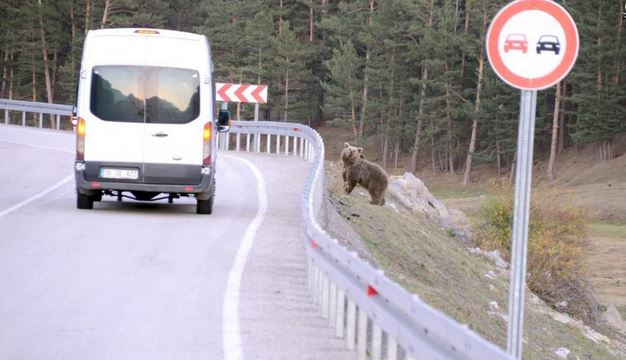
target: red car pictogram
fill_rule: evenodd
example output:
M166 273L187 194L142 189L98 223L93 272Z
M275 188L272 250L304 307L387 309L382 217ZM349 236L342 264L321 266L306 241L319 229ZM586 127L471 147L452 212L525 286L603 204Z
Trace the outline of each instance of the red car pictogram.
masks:
M528 48L528 44L525 34L520 34L513 33L508 35L504 43L504 50L506 54L511 50L521 50L524 54L527 53Z

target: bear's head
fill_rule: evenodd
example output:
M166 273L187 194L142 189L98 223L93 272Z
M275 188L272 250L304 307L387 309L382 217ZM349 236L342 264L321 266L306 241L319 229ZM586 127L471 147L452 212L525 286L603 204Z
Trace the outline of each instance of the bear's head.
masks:
M352 146L348 143L346 142L343 149L341 153L341 160L343 161L344 165L349 165L354 163L358 160L363 157L362 153L363 149L359 147Z

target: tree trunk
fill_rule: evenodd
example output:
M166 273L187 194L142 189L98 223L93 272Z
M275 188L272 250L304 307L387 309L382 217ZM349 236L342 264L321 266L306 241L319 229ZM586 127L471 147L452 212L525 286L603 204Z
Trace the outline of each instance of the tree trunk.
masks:
M87 0L86 2L85 9L85 28L84 33L87 34L87 33L91 28L91 20L92 4L91 0Z
M558 137L559 117L560 102L561 100L561 84L559 81L556 86L555 102L554 106L553 119L551 139L551 144L549 160L548 164L547 173L548 180L555 181L554 170L556 159Z
M455 173L454 165L453 146L452 148L453 138L452 129L453 125L452 121L451 102L450 98L451 96L450 85L449 80L446 80L445 91L446 89L446 107L447 129L447 141L448 163L448 170L450 174L454 175ZM448 64L446 61L445 68L447 74L448 71Z
M431 158L432 170L433 174L436 174L436 168L435 145L434 136L435 135L431 136ZM433 121L431 117L431 130L433 127Z
M397 139L395 142L394 153L394 168L398 168L398 160L400 148L400 143Z
M502 171L501 157L500 144L499 140L496 138L495 146L496 148L496 155L497 173L498 177L501 175Z
M75 58L76 58L75 54L76 32L76 19L74 11L74 4L72 3L70 7L70 12L71 32L71 36L70 55L69 53L70 59L70 65L73 72L76 69L75 64Z
M512 184L513 182L514 177L516 168L516 160L517 154L516 152L511 163L511 165L508 182L510 183L508 184Z
M10 63L9 70L9 85L8 98L9 100L13 99L13 93L14 73L14 68L13 66L14 56L13 52L11 52L10 57L11 62Z
M288 99L289 91L289 67L288 64L286 68L285 79L285 84L284 103L284 107L283 111L284 111L283 117L283 121L287 121L287 117L289 104L289 97ZM287 56L287 64L289 63L289 59Z
M283 18L282 14L283 8L283 0L280 0L279 3L279 13L278 32L279 37L282 33L282 26Z
M464 175L462 185L465 186L469 185L473 155L475 151L477 136L478 119L480 110L480 105L482 85L484 73L484 41L481 41L480 44L478 76L476 87L476 97L470 142L466 161ZM483 2L483 9L482 16L483 14L482 30L486 30L487 18L487 13ZM481 40L485 40L482 37L481 35Z
M481 50L479 60L478 78L476 88L476 98L474 112L474 116L469 147L467 156L466 163L463 180L463 186L467 186L469 183L473 157L476 145L477 136L478 118L480 110L480 100L482 85L483 78L484 60L482 49Z
M35 102L37 101L37 95L36 78L35 57L35 50L33 47L33 51L31 53L31 61L32 83L32 101ZM33 121L37 121L37 115L36 113L32 113L32 115Z
M469 29L470 17L471 13L470 8L470 0L466 0L465 12L464 27L464 31L463 33L465 38L467 36ZM466 58L465 60L466 54L465 49L462 50L461 58L460 73L461 88L463 91L463 85L464 73L466 62Z
M310 0L309 22L309 42L313 42L314 28L314 17L313 4L313 0Z
M383 135L383 149L382 154L383 152L382 161L382 166L383 168L387 168L388 148L388 144L389 140L388 137L388 133L385 129Z
M2 82L0 90L0 97L4 97L5 95L6 86L7 82L7 77L9 65L8 63L9 55L8 46L7 44L7 48L4 53L4 57L2 75Z
M421 86L420 93L420 99L418 107L418 112L416 130L409 168L410 172L417 174L418 160L420 141L423 124L424 102L426 86L426 82L428 78L428 70L426 62L426 58L422 62ZM427 28L432 28L433 24L434 0L430 0L429 9L429 16L427 24Z
M106 22L107 22L108 14L110 7L111 0L105 0L102 18L101 23L101 29L105 28Z
M420 95L420 99L418 107L417 123L415 137L413 146L413 150L411 155L410 172L417 174L419 149L420 144L423 122L424 102L426 86L426 82L428 78L428 71L425 61L423 64L422 70Z
M622 32L624 19L626 18L626 15L618 13L619 18L618 23L615 49L617 56L615 67L614 79L615 87L616 87L615 91L618 91L620 82L621 72L621 64L622 56L621 47L623 46L621 38L622 38ZM626 11L624 0L620 0L620 8L622 11Z
M368 100L368 93L369 81L368 70L369 62L371 55L371 49L369 44L367 44L366 49L365 66L364 70L363 85L362 102L359 123L359 136L362 140L364 136L364 126ZM370 27L372 22L372 21L375 4L375 0L369 0L368 31Z
M51 71L49 62L48 57L48 44L46 40L45 34L45 30L43 20L42 8L42 4L41 0L38 0L38 14L39 18L40 32L42 47L42 56L44 64L44 73L46 90L47 98L48 103L53 103L53 91L52 86Z

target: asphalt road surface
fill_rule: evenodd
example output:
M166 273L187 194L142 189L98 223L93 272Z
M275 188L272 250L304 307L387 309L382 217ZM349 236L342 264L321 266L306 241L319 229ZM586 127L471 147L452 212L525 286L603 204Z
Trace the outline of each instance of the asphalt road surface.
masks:
M213 215L196 215L194 199L177 199L170 205L164 200L151 203L105 197L90 210L77 210L73 174L74 134L0 125L0 359L355 359L355 353L345 350L343 340L335 338L307 294L304 247L299 237L299 202L309 164L294 157L225 152L219 154L217 166L217 190Z

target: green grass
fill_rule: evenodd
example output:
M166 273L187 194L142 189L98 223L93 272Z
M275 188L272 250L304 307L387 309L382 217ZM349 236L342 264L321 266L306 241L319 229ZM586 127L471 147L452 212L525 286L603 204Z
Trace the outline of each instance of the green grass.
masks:
M504 348L506 344L507 322L502 318L507 315L508 289L508 272L499 269L488 260L480 256L470 254L467 249L471 245L462 243L432 221L420 215L369 205L366 199L354 194L348 195L338 192L331 194L331 201L339 213L358 232L368 251L390 277L431 305L477 332L482 336ZM544 303L536 304L527 299L527 306L524 335L524 359L555 359L554 351L561 347L570 349L572 359L616 359L621 358L610 353L605 345L595 343L584 336L578 328L552 320L551 311ZM490 301L496 301L500 307L493 313L489 306ZM484 275L490 272L497 275L493 280Z
M610 238L623 239L626 241L626 224L619 222L611 222L595 221L589 224L589 232L591 236L595 236L606 237Z

